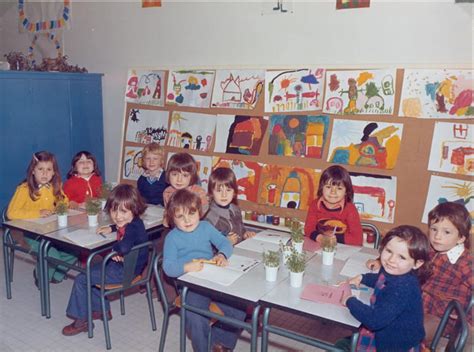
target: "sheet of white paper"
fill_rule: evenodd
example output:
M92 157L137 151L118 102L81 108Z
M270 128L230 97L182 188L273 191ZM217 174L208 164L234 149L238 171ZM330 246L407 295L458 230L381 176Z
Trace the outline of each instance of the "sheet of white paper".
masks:
M236 271L232 270L229 270L225 268L210 264L205 264L203 270L196 272L192 272L185 274L191 276L209 281L225 286L229 286L241 276L243 275L243 272Z
M57 215L52 215L50 216L41 218L29 219L24 219L27 221L34 222L34 223L43 225L52 222L57 221Z
M359 252L354 254L348 259L340 273L340 275L349 277L353 277L357 275L367 273L372 271L365 265L368 259L374 259L378 257L378 255L363 253Z
M336 259L345 260L350 257L361 249L362 247L353 246L337 244L335 257Z
M163 220L164 208L152 205L148 205L148 206L142 218L145 224L149 225L157 222L161 222Z
M246 272L250 270L261 262L260 260L250 258L234 254L230 257L228 266L225 269L237 271L242 272Z
M63 237L73 242L74 243L85 247L97 244L103 242L107 242L116 238L116 233L114 232L109 234L103 235L107 238L104 238L100 235L95 232L95 229L80 229L63 235Z
M254 238L254 239L271 243L278 244L281 242L285 245L291 237L288 233L270 230L263 230L265 231L258 232Z
M279 249L279 244L277 244L265 241L258 240L254 238L250 238L250 239L245 240L236 245L235 247L238 248L255 252L260 253L264 253L262 252L270 250L274 251L278 251Z

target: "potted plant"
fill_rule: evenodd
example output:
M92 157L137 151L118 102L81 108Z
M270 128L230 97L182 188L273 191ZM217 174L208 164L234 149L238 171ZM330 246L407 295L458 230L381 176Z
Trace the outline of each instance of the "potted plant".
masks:
M293 220L291 230L291 238L292 244L295 249L298 253L303 253L304 234L302 226L300 222L296 220Z
M266 281L270 281L271 282L276 281L278 269L279 269L280 261L280 251L275 251L269 250L262 253L266 276Z
M297 252L293 247L290 255L287 260L286 264L290 272L290 285L296 288L301 287L302 283L303 276L305 268L306 262L305 254Z
M64 201L60 201L56 204L55 211L58 217L58 226L61 227L66 227L67 225L68 220L67 216L68 210L68 206L66 202Z
M324 236L321 236L320 242L322 250L322 261L324 265L331 265L333 264L336 248L337 242L335 237L323 235Z
M289 256L291 255L292 247L293 249L292 245L284 245L282 241L279 242L280 251L282 259L283 264L286 264Z
M88 218L89 226L93 227L98 225L98 214L101 210L101 203L99 199L95 198L87 198L85 203L86 211Z
M107 182L104 182L101 187L100 196L101 203L101 207L102 211L104 209L109 195L113 188L112 184Z

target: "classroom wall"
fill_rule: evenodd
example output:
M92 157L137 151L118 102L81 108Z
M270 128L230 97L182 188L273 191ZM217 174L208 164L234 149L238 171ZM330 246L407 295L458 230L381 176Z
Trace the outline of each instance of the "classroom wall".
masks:
M72 8L72 27L65 34L64 47L70 63L85 67L91 72L103 72L104 135L106 166L106 178L111 181L117 179L124 110L123 97L128 67L174 68L179 67L247 67L278 68L306 66L348 67L471 67L473 60L473 20L472 4L455 4L454 0L432 1L371 1L371 8L335 11L335 0L294 2L294 14L262 16L262 1L239 2L229 1L163 1L163 8L141 9L141 2L85 1L74 0ZM11 51L27 52L29 44L28 35L18 33L17 1L0 2L0 57Z

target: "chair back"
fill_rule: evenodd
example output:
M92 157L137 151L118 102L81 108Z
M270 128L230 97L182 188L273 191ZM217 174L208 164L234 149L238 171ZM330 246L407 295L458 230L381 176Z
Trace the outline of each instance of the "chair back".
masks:
M374 233L375 237L374 242L374 248L377 249L378 249L381 236L380 232L376 226L370 223L365 222L361 222L361 225L364 232L368 230L369 231L373 233Z

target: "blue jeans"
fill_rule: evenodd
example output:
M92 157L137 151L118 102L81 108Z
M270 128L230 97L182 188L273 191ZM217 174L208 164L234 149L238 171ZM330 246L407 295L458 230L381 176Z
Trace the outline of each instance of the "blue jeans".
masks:
M186 311L186 331L191 340L194 351L201 352L207 351L207 340L210 327L209 322L209 318L205 317L193 312ZM217 323L212 328L211 345L219 343L228 348L234 349L239 335L240 335L241 329L227 326L223 324ZM186 303L190 305L207 311L212 298L190 291L189 290L186 299ZM222 311L226 317L233 318L244 321L246 314L246 312L223 303L214 301Z

